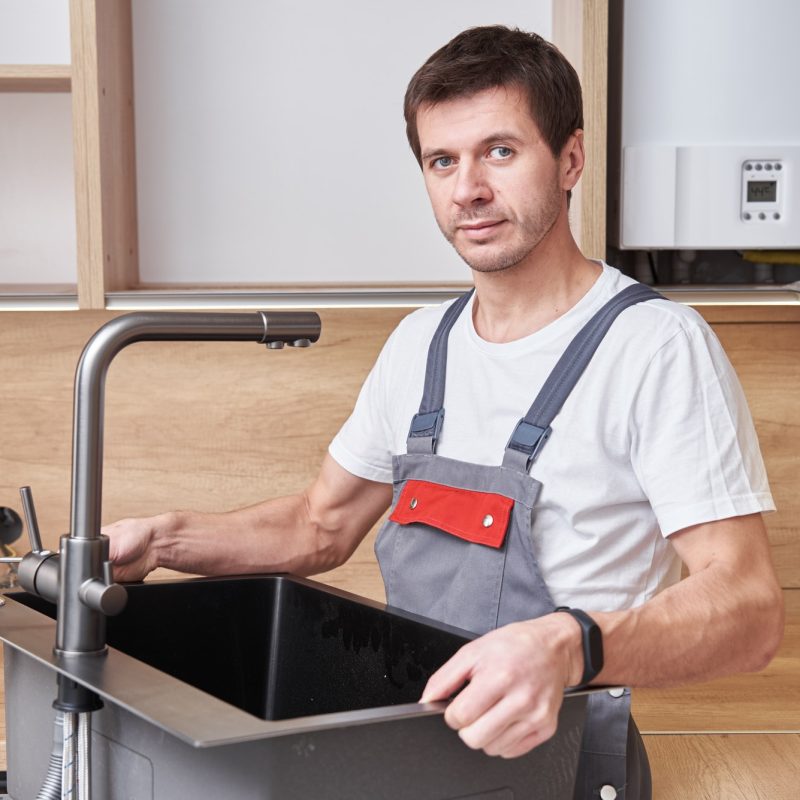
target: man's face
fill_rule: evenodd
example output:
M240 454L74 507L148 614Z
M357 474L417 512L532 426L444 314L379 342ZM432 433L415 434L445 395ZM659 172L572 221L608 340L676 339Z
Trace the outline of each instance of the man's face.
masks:
M560 167L530 114L527 98L517 87L499 87L434 105L423 105L417 113L417 126L421 147L423 175L438 225L447 239L471 268L481 272L499 271L518 264L530 254L551 230L563 208L566 214L565 188L561 184Z

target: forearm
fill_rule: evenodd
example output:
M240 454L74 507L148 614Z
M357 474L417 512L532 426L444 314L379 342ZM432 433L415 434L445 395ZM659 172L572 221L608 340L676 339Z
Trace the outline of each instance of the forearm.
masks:
M287 572L308 575L334 568L349 557L363 537L389 505L392 486L352 476L327 455L318 476L304 493L263 502L246 508L223 513L171 512L148 518L122 520L102 529L110 537L110 553L118 580L140 580L156 567L164 567L180 571L208 575L237 574L257 572Z
M339 565L350 555L348 542L314 521L309 513L307 495L301 494L271 500L246 508L224 513L203 513L187 511L168 512L153 519L154 531L152 549L157 566L187 572L207 575L238 574L257 572L290 572L302 575L318 573Z
M728 674L761 670L769 663L780 640L783 624L782 598L779 592L742 597L718 574L701 574L690 577L638 608L623 612L593 614L603 632L606 665L595 683L642 686L664 686L708 680Z
M727 521L726 537L747 536L748 548L738 548L742 558L719 555L721 548L715 549L699 565L695 563L689 577L637 608L622 612L592 614L603 631L605 666L595 682L639 686L662 686L708 680L728 674L764 669L774 655L783 634L783 597L772 567L766 535L748 532L746 518ZM759 518L751 523L764 529Z

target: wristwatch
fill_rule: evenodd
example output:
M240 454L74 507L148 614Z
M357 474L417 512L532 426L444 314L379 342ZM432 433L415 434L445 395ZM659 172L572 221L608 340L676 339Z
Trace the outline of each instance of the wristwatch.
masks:
M582 610L563 606L555 608L555 612L562 612L570 614L579 624L582 632L582 647L584 659L584 669L578 687L584 687L602 670L604 661L603 654L602 634L600 628L594 620Z

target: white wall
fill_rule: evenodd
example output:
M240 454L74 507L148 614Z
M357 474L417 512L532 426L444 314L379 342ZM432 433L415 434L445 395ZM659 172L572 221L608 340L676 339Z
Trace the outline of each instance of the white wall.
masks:
M77 276L76 235L71 116L71 98L68 93L48 94L0 93L0 283L75 283Z
M69 26L69 0L0 0L0 64L69 64L71 60Z
M418 168L405 140L401 101L408 80L425 58L459 31L472 25L504 23L551 35L551 0L509 0L491 5L482 0L407 0L391 3L368 0L203 0L133 0L135 95L141 280L154 283L375 282L466 281L470 272L444 241L433 221Z
M0 283L75 283L77 272L71 113L71 97L65 93L46 94L0 93ZM0 64L70 64L69 0L0 0Z

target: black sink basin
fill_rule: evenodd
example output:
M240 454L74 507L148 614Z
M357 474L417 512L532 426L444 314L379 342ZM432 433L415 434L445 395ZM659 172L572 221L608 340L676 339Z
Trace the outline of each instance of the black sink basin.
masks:
M469 749L442 719L445 703L417 703L428 677L473 635L294 576L260 575L230 578L177 580L128 585L129 606L107 624L108 651L104 654L67 655L55 653L55 606L25 593L12 593L0 606L0 637L4 642L9 796L15 800L36 796L51 747L57 672L94 691L104 706L92 714L92 790L105 800L180 800L202 797L261 798L265 800L473 800L571 800L587 697L574 693L565 696L555 736L525 756L500 760Z
M216 579L197 579L128 585L129 603L121 615L107 619L107 643L119 651L260 718L276 720L417 702L429 676L467 641L468 633L461 636L369 605L348 598L344 593L329 593L289 577L279 575ZM55 605L27 593L10 594L15 601L55 618Z

